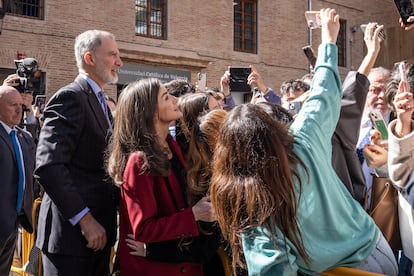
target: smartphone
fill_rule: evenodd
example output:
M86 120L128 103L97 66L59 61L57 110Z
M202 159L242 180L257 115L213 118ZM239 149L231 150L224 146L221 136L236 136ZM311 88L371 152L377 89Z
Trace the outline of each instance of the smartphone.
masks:
M404 82L404 92L408 91L407 86L407 78L405 66L405 62L404 61L399 63L399 72L401 80L402 81Z
M35 97L35 101L34 105L39 108L40 112L43 113L44 107L45 109L46 101L46 95L38 95Z
M292 101L294 102L290 102L288 106L288 109L291 114L294 115L298 114L302 106L301 102L297 101Z
M394 0L395 5L404 24L406 26L413 24L414 22L407 22L407 20L410 16L414 16L414 10L411 0Z
M321 23L320 12L318 11L306 11L305 13L305 17L307 21L308 26L310 29L314 29L321 28Z
M375 110L371 110L369 113L369 115L371 122L375 129L379 131L381 135L381 140L386 141L388 140L388 135L387 126L380 112Z
M307 58L308 62L311 64L312 68L315 68L315 64L317 59L311 46L309 45L305 46L302 49L304 53Z
M253 96L259 95L258 96L262 97L262 93L261 92L258 88L259 87L255 87L253 90Z
M249 67L230 67L229 69L230 75L230 79L229 86L231 91L240 92L249 92L251 91L251 87L247 84L247 79L251 72L251 68Z
M382 29L379 34L378 36L384 41L385 41L386 37L386 35L384 29ZM367 24L361 24L360 27L363 33L365 33L365 30L367 26Z
M198 73L197 75L198 83L197 81L198 89L201 91L205 91L206 87L206 73Z

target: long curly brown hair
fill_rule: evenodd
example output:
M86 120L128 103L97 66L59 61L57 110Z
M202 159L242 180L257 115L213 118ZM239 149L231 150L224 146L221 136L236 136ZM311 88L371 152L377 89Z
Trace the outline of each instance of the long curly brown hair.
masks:
M297 220L297 207L302 185L298 170L299 165L306 169L304 164L293 151L293 137L288 131L288 126L276 120L258 105L247 104L237 106L230 112L221 126L220 133L214 155L212 168L213 172L210 190L211 198L223 236L228 241L232 255L234 272L238 266L245 267L242 249L241 236L242 232L252 227L261 226L265 227L272 235L276 236L275 225L282 233L286 244L287 239L294 245L305 260L309 260L303 244L301 235ZM295 177L299 184L298 193L295 188Z
M213 152L219 133L220 126L228 113L222 109L215 109L201 116L193 129L191 134L188 154L187 159L188 170L187 177L188 188L187 193L187 199L189 206L192 206L208 193L210 186L212 171L211 164L212 162Z

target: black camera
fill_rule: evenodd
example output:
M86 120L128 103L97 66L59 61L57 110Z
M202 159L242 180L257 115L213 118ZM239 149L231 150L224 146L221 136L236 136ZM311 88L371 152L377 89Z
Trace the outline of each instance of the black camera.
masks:
M16 73L20 80L19 85L15 87L20 93L24 93L33 94L35 91L35 87L36 87L35 83L38 83L40 78L41 72L38 67L38 63L36 59L32 58L26 58L24 59L14 60L17 69Z

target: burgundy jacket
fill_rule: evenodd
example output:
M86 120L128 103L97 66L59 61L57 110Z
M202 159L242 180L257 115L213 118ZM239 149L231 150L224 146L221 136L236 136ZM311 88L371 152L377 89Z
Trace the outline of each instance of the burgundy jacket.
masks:
M193 237L199 235L198 227L192 212L192 209L187 207L183 192L179 183L172 169L167 182L163 176L153 176L146 173L141 173L142 160L139 153L132 153L129 157L124 173L124 183L121 188L120 215L120 223L119 256L121 275L126 276L131 275L167 275L171 276L180 275L202 275L202 265L191 263L166 263L154 261L148 258L132 256L129 249L126 245L125 240L128 234L133 233L135 240L148 243L178 239L185 237ZM178 158L183 166L185 166L184 158L176 142L169 138L169 144L172 151Z

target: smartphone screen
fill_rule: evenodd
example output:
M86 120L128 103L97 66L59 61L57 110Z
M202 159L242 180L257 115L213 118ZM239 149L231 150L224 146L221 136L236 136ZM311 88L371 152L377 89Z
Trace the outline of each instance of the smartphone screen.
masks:
M44 109L45 108L46 102L46 96L44 95L37 95L35 98L35 107L36 105L39 109L42 114Z
M230 67L229 72L230 70L230 81L229 85L231 91L240 92L249 92L251 91L251 87L247 84L247 79L251 72L251 68L249 67Z
M402 19L405 26L413 24L414 22L407 22L407 20L410 16L414 16L414 9L412 5L411 0L394 0L395 5Z

